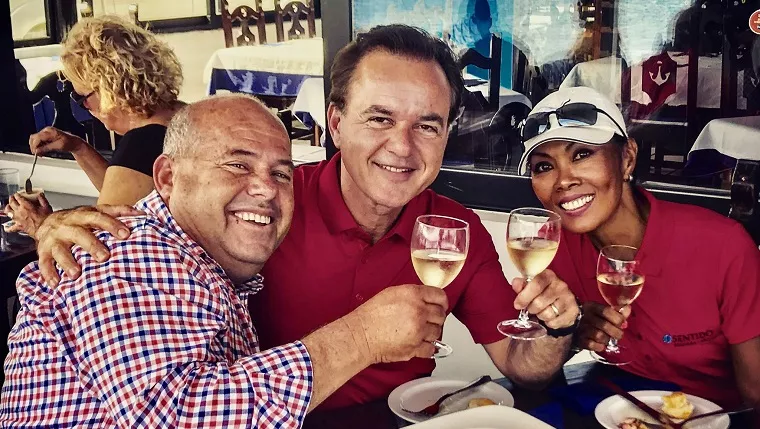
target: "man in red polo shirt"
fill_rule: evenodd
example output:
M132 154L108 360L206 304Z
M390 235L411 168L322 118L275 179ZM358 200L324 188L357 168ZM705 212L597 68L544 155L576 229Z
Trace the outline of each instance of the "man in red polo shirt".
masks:
M482 344L499 370L517 383L536 386L547 382L563 365L580 312L573 293L550 271L544 272L527 285L518 278L511 287L505 278L489 233L472 211L427 189L439 172L451 122L458 110L464 85L454 55L443 42L418 29L400 25L376 27L347 45L336 55L331 74L332 89L328 114L329 131L341 153L318 165L297 168L293 178L296 205L290 232L264 267L265 288L250 300L250 311L263 348L286 343L348 313L384 289L394 285L419 282L411 264L410 241L415 219L422 214L439 214L459 218L471 223L471 246L463 270L445 290L449 300L449 311L465 324L476 342ZM385 398L399 384L430 374L436 365L433 359L413 359L407 362L376 364L357 375L323 403L323 408L336 408ZM508 340L495 329L500 321L516 318L520 308L526 308L547 324L551 335L534 341ZM55 232L40 241L41 262L48 257ZM111 230L116 226L87 212L100 227ZM88 239L80 239L88 249L99 249Z

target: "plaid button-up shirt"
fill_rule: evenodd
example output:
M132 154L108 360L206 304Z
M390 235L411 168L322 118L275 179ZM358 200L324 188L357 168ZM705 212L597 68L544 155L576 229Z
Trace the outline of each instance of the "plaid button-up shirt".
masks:
M219 265L179 227L159 195L155 191L136 205L148 215L123 219L132 232L130 238L122 241L103 231L97 234L110 250L111 260L100 264L80 248L73 249L76 260L84 267L80 279L72 280L64 274L58 287L50 288L42 280L36 263L25 268L16 283L22 309L8 339L10 351L5 363L5 379L0 400L0 427L63 427L226 428L245 427L268 428L295 428L301 425L310 401L313 372L308 352L302 343L296 342L261 352L246 306L247 296L263 287L260 275L244 285L234 286Z

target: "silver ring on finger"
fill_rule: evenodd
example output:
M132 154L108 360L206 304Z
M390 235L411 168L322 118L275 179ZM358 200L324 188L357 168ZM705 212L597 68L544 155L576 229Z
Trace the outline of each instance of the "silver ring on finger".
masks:
M558 317L560 316L560 312L557 306L553 303L549 305L551 306L550 307L553 311L556 317Z

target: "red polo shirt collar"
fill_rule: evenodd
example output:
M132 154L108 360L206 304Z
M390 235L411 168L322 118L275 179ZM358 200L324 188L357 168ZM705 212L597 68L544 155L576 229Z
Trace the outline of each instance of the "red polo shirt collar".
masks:
M339 152L330 159L323 174L319 175L319 190L320 197L318 201L320 213L330 233L335 234L345 233L350 234L355 234L369 242L371 238L358 224L351 214L343 198L340 186L341 162L341 154ZM410 240L418 213L424 213L424 200L418 196L412 199L405 207L391 229L382 239L386 239L392 236L397 236L407 242Z

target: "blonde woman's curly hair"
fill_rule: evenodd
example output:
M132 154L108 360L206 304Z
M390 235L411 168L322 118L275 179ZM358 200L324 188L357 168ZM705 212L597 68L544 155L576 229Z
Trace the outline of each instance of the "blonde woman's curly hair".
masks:
M61 59L64 77L96 92L100 95L100 110L104 113L119 108L146 118L165 108L171 108L177 100L182 81L182 72L180 64L172 49L150 32L113 15L82 19L71 30L64 41Z

